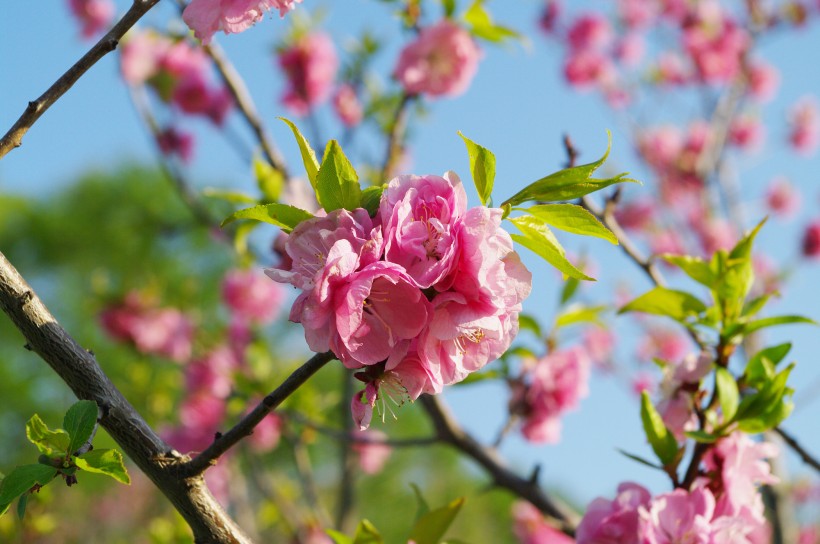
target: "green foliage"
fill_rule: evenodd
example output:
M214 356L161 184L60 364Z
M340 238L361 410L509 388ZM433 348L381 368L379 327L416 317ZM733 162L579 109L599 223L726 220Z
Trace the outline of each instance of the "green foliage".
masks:
M556 202L573 200L618 183L627 182L639 183L637 181L626 177L629 174L623 173L612 178L600 179L591 178L592 174L605 162L609 154L611 146L611 134L608 133L608 143L606 151L600 159L591 163L561 170L538 180L529 185L504 202L500 207L508 209L529 201L546 202Z
M678 445L676 439L663 422L662 418L655 408L650 399L648 393L644 391L641 398L641 418L645 434L650 445L664 467L666 467L673 463L678 455Z
M122 455L119 451L112 449L95 449L78 456L74 460L77 467L82 470L107 475L123 484L130 485L130 478L125 468Z
M362 520L357 527L356 531L353 538L348 537L342 533L332 530L326 531L336 544L384 544L384 540L375 526L367 520Z
M542 220L553 227L572 233L601 238L617 246L618 241L614 234L606 227L592 214L583 207L572 204L551 204L547 205L538 205L522 210Z
M66 453L72 454L91 438L97 423L98 411L97 405L94 401L84 400L80 400L71 406L65 415L63 422L63 428L70 436L70 442Z
M463 140L467 148L469 156L471 174L480 200L483 205L487 205L491 200L491 195L495 178L496 160L494 154L487 149L477 144L465 136L459 131L459 135Z
M513 240L537 254L565 275L573 278L594 281L594 279L586 275L572 264L565 256L565 251L546 224L538 218L527 216L509 219L523 235L511 235Z
M301 133L294 123L284 117L279 117L292 131L297 142L308 179L314 191L317 191L317 179L319 168L320 167L314 151L305 137Z
M283 189L285 184L285 180L281 171L275 168L268 162L257 156L253 158L253 171L257 186L261 193L263 202L267 203L279 201Z
M484 0L474 0L463 16L464 21L468 24L470 31L474 36L493 42L502 42L511 39L524 39L519 33L505 26L494 23L490 14L484 6Z
M375 216L379 208L381 196L385 187L381 186L372 186L365 188L362 192L362 207L367 210L371 217Z
M223 220L221 226L225 226L239 219L249 219L273 224L279 227L285 232L289 232L301 222L312 218L314 216L306 211L286 204L274 203L270 203L239 210L233 213Z
M734 417L737 411L739 402L739 393L736 380L726 368L720 367L716 369L716 389L724 421L731 421Z
M556 317L555 326L557 328L580 323L592 323L600 326L604 325L601 319L601 313L605 311L607 307L602 305L594 306L589 306L581 304L575 304L563 311Z
M30 442L36 446L42 454L47 456L64 455L68 452L71 439L68 433L61 429L53 431L49 429L39 416L35 413L26 425L26 436Z
M686 292L660 287L655 288L635 299L620 309L618 313L633 312L640 312L669 317L679 322L684 323L688 320L706 311L706 305L696 297Z
M744 375L744 381L749 385L759 389L768 381L774 377L776 365L782 361L791 349L791 343L784 343L761 350L749 358Z
M342 208L349 210L353 210L360 207L362 200L361 190L358 180L358 175L350 162L343 152L337 141L331 139L326 146L321 165L316 178L316 193L318 202L328 213L334 210Z
M412 540L419 544L438 544L454 521L464 503L465 498L459 498L447 505L427 512L417 520L412 529L408 540Z

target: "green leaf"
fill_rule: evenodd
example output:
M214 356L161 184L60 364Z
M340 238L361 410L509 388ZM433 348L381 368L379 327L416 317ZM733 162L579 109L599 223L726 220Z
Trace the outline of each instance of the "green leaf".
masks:
M689 317L693 317L706 311L706 305L697 298L686 292L661 287L657 287L635 299L620 309L619 314L632 311L670 317L682 323Z
M718 397L724 419L724 423L730 422L736 414L739 402L739 393L736 380L726 368L720 367L716 369L716 385Z
M430 511L421 517L415 524L412 529L408 540L412 540L417 544L438 544L454 520L464 503L465 498L459 498L447 505Z
M522 232L523 236L513 234L512 239L521 245L531 250L567 276L579 279L594 281L594 279L586 275L572 264L565 256L565 251L548 227L541 221L533 217L517 217L509 220Z
M352 544L384 544L384 540L374 525L369 521L365 519L360 522L357 528Z
M63 430L59 429L55 431L50 430L36 413L26 424L26 435L29 441L36 445L39 451L43 454L49 456L54 456L58 455L63 456L68 453L70 441L68 433Z
M267 161L255 156L253 160L253 172L259 189L265 202L275 202L279 201L285 182L284 176L279 170L275 168Z
M18 519L23 520L25 515L27 504L30 493L25 493L20 496L18 501L17 510Z
M761 383L757 393L745 396L742 400L738 408L734 419L742 424L744 420L765 418L766 414L778 410L778 406L782 403L784 398L790 391L786 384L789 375L795 364L791 364L772 378L766 381Z
M362 192L361 199L361 207L367 210L369 215L373 218L379 210L380 200L385 186L381 185L379 186L373 186L365 188Z
M788 315L784 316L778 316L760 319L743 324L733 330L729 338L740 335L748 335L758 330L773 326L788 324L801 323L816 325L819 324L811 319L806 317L795 315Z
M234 221L242 219L247 219L269 223L273 224L281 228L284 232L289 232L303 221L313 218L313 215L306 211L289 205L278 203L270 203L236 211L225 219L221 224L221 228Z
M4 504L0 503L0 517L1 517L7 512L10 507L10 503Z
M429 512L430 510L429 506L422 493L419 487L415 483L411 483L410 485L414 493L416 499L417 505L417 512L415 517L415 521L417 521L423 516Z
M715 281L715 276L709 264L701 258L686 255L662 254L660 258L678 267L692 279L710 288L712 287Z
M452 17L455 11L456 7L456 0L442 0L444 11L444 17L448 18Z
M561 292L560 301L561 305L565 304L572 299L577 290L580 285L580 281L575 278L568 278Z
M619 448L616 448L617 451L623 455L639 463L652 468L660 470L663 470L663 467L644 458L635 454L633 454Z
M96 402L89 400L80 400L71 406L64 416L63 427L70 437L70 442L67 451L69 453L73 453L87 442L91 437L97 424L98 410Z
M598 160L589 164L572 167L556 172L538 180L529 185L504 202L500 207L511 206L517 206L528 201L534 201L551 202L572 200L621 182L627 182L640 183L625 176L629 175L624 173L609 179L591 179L592 173L604 163L609 154L611 143L611 135L608 131L608 142L607 149L603 156Z
M672 433L668 430L664 423L662 418L655 408L650 399L648 393L644 391L642 394L641 405L641 418L646 436L653 450L660 460L663 466L667 466L673 462L678 452L678 444Z
M593 323L602 326L604 325L600 318L600 314L608 308L605 305L595 306L573 305L557 316L555 323L556 328L579 323Z
M473 35L487 40L493 42L500 42L510 38L521 38L520 34L507 27L495 24L492 19L489 13L483 6L484 0L475 0L463 15L465 22L467 22Z
M751 357L748 362L744 373L746 382L753 387L760 389L761 385L773 378L775 374L775 368L778 363L782 361L791 349L791 343L784 343L761 350Z
M542 331L540 326L536 318L528 314L521 313L519 316L519 331L525 330L529 330L539 337L543 336L542 335Z
M73 459L77 467L85 471L107 475L124 484L130 485L130 478L124 465L122 455L118 450L110 449L94 449Z
M471 174L480 200L482 205L486 205L490 200L494 182L496 166L496 160L494 154L487 149L475 143L459 131L458 133L463 140L467 148L469 156Z
M742 310L741 315L743 317L750 317L755 315L759 313L772 296L771 294L764 294L753 299L745 303Z
M704 431L698 430L696 431L684 431L685 436L694 440L697 442L702 443L710 444L715 442L721 437Z
M202 194L206 197L218 199L234 204L244 204L257 203L256 199L249 195L239 191L228 190L211 187L203 189Z
M320 166L315 153L306 139L301 133L294 123L283 117L279 117L279 119L286 123L291 129L296 139L300 152L307 175L309 181L314 191L318 192L317 187L317 175Z
M618 241L614 234L591 213L583 207L573 204L549 204L547 205L537 205L523 210L554 227L567 232L604 239L617 246Z
M0 504L8 505L15 499L28 491L37 484L42 486L47 484L57 475L57 468L39 464L17 466L12 472L5 477L0 485Z
M326 146L322 162L316 177L316 190L319 203L327 213L342 208L349 210L353 210L361 206L362 196L358 180L358 175L344 153L336 140L330 140Z
M330 529L324 530L331 538L335 544L353 544L353 539L342 533L338 531Z

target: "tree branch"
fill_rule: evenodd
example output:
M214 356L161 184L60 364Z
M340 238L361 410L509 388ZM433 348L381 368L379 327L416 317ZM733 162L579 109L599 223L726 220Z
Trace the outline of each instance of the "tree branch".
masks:
M78 61L70 68L36 100L29 102L25 110L21 116L0 140L0 160L13 149L22 145L23 137L44 112L48 109L75 84L78 79L103 57L115 49L123 35L160 0L133 0L132 6L119 22L107 33Z
M772 430L778 434L795 453L807 464L820 473L820 462L799 444L793 436L780 427L776 427Z
M211 495L200 475L187 477L177 470L187 459L172 450L153 430L113 384L90 352L82 348L60 325L10 262L0 252L0 306L26 339L28 348L39 355L71 389L78 398L95 401L102 409L101 424L135 464L144 472L165 495L190 526L196 542L244 544L250 541Z
M196 457L179 467L180 472L188 477L198 475L212 465L216 464L218 458L244 438L252 434L255 427L282 402L327 363L335 358L332 352L326 352L315 355L292 373L281 385L268 395L249 413L232 428L224 434L218 434L213 443Z
M438 398L430 395L422 395L419 400L433 422L439 439L457 449L481 465L492 477L495 485L508 489L518 496L530 502L543 513L555 519L560 526L561 530L570 535L574 535L574 529L578 522L577 515L553 500L538 485L535 472L532 478L526 480L510 470L494 450L481 445L470 435L462 429Z

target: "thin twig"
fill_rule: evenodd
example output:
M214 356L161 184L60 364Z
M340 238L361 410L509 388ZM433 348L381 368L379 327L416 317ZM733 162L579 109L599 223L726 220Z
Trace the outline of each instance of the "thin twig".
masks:
M416 95L412 95L403 93L396 111L388 136L383 165L381 172L381 181L386 182L392 177L393 171L401 154L403 146L402 142L407 125L408 119L408 109L412 102L416 99Z
M574 529L578 521L578 515L551 499L538 484L537 477L526 479L514 473L506 466L496 451L482 445L463 429L459 425L442 403L436 396L423 395L419 400L433 422L439 439L457 449L481 465L491 476L496 486L510 490L518 496L530 502L544 514L553 518L561 530L570 535L574 535Z
M23 137L43 113L47 110L76 83L78 79L103 57L114 50L125 33L160 0L133 0L132 6L114 27L99 40L88 52L57 80L36 100L29 102L23 114L0 140L0 160L12 149L21 146Z
M187 476L199 475L210 466L216 463L218 458L244 438L252 434L255 427L280 404L335 356L331 352L316 354L292 373L281 385L268 395L249 413L232 428L224 434L218 434L213 443L209 446L199 455L179 468Z
M807 464L820 473L820 462L797 442L797 440L789 433L780 427L776 427L772 430L777 433L794 452Z

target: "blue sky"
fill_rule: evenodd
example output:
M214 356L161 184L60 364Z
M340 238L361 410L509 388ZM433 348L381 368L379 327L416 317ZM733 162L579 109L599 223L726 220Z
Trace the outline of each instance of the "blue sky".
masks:
M457 130L492 150L497 158L496 200L501 200L528 183L560 168L565 159L560 137L569 131L586 160L599 157L606 145L605 128L613 131L612 169L632 171L640 180L646 178L631 150L621 122L593 95L570 92L560 79L561 50L534 32L540 1L490 2L497 19L532 36L528 46L484 47L485 54L474 82L465 97L430 102L430 117L413 127L413 173L438 173L452 169L468 179L467 155ZM117 55L108 55L45 114L25 138L23 146L0 161L0 190L43 196L90 168L111 168L124 161L153 162L153 150L118 76ZM620 480L636 480L658 491L665 490L666 480L616 453L615 447L650 456L640 428L637 401L614 380L595 377L580 409L565 416L562 444L535 448L512 436L503 449L520 468L539 462L544 483L562 488L583 503L597 495L611 496ZM90 46L80 40L61 1L50 12L31 2L6 2L0 9L0 46L11 53L0 56L0 129L3 133L18 117L28 101L37 97ZM786 174L804 190L802 218L789 222L772 220L760 236L760 245L781 262L793 262L801 226L807 218L820 216L819 158L801 159L774 144L762 154L734 160L751 222L763 215L759 200L761 187L776 174ZM269 17L242 35L218 38L245 77L271 133L294 171L301 169L295 145L286 127L273 119L285 113L277 102L283 84L276 71L271 49L288 27L277 17ZM782 140L785 134L784 117L789 105L802 95L820 92L820 71L799 52L820 50L820 33L817 26L764 43L760 55L781 68L781 92L776 102L765 109L764 121L770 140ZM388 43L378 64L387 75L402 39L384 4L373 1L324 2L328 12L323 25L341 45L356 29L369 28ZM251 187L250 169L205 122L196 124L199 142L189 176L198 186L221 185ZM479 385L455 389L447 395L457 413L477 436L490 440L501 424L507 395L502 386ZM609 300L617 278L628 277L636 293L650 288L639 272L615 247L599 240L570 245L595 257L601 281L584 292L592 300ZM820 333L809 327L791 327L766 335L771 342L794 340L792 358L799 363L791 381L799 390L820 384ZM816 285L819 269L817 265L802 268L793 277L786 296L775 308L778 313L802 313L820 320L820 295ZM561 279L546 266L528 255L524 258L537 280L524 310L549 320ZM820 454L820 435L815 431L820 405L806 398L786 425L812 450ZM165 28L173 9L165 1L143 23ZM325 137L339 137L327 106L320 111ZM661 111L665 119L681 122L680 111L647 103L646 111ZM238 117L229 121L235 132L250 142ZM584 1L578 5L610 8L611 2ZM634 335L624 328L624 345L635 343ZM626 360L632 350L620 349L617 355ZM792 463L795 472L805 472L798 462ZM117 0L121 12L130 2ZM305 7L318 5L312 0L305 0Z

